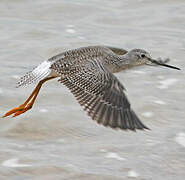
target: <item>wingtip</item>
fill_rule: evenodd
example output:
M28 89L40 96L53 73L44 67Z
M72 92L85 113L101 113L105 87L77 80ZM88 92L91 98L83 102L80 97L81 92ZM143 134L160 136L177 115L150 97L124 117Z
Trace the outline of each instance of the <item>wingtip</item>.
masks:
M129 124L134 124L134 129L137 130L152 130L149 128L140 121L142 120L140 120L132 109L129 109L128 112L130 115L129 114L130 119L127 120L132 123ZM132 126L132 129L129 125L128 129L132 130L133 128Z

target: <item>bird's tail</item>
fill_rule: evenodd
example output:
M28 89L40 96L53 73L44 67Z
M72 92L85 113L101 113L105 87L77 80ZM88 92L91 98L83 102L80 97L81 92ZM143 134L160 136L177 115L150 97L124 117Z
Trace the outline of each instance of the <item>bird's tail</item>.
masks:
M49 61L45 61L42 63L34 69L33 70L28 72L23 76L20 79L17 83L16 87L18 88L19 87L28 85L33 83L38 82L42 80L48 76L50 75L51 71L50 67L50 63Z

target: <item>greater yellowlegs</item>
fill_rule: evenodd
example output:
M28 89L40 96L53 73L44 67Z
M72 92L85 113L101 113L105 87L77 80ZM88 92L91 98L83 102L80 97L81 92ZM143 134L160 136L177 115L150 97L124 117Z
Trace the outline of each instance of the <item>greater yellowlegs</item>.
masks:
M14 114L13 117L17 116L31 109L43 83L51 79L59 77L58 81L67 86L67 87L74 95L79 103L93 120L95 120L100 124L114 128L127 129L133 130L140 129L148 129L139 119L135 113L131 108L131 106L124 92L124 87L113 73L121 71L132 67L149 63L152 63L179 70L179 68L163 63L165 62L154 60L149 53L141 49L134 49L129 51L119 48L104 46L89 46L67 51L57 55L49 59L38 66L32 71L28 72L25 76L22 77L18 83L18 87L29 84L33 82L38 82L38 84L29 97L23 104L7 112L3 117L5 117Z

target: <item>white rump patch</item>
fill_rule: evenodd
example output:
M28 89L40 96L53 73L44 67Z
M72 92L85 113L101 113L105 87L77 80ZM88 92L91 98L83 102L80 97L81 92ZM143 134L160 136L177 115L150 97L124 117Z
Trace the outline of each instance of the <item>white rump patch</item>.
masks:
M47 61L45 61L42 63L33 70L32 72L35 77L41 77L46 76L45 77L51 73L51 68L50 70L51 62ZM41 79L43 78L39 78Z

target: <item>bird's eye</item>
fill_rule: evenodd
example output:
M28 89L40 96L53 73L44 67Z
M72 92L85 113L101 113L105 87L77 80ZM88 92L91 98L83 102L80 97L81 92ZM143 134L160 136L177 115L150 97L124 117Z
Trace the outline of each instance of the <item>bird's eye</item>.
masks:
M141 57L144 58L146 57L145 54L141 54Z

